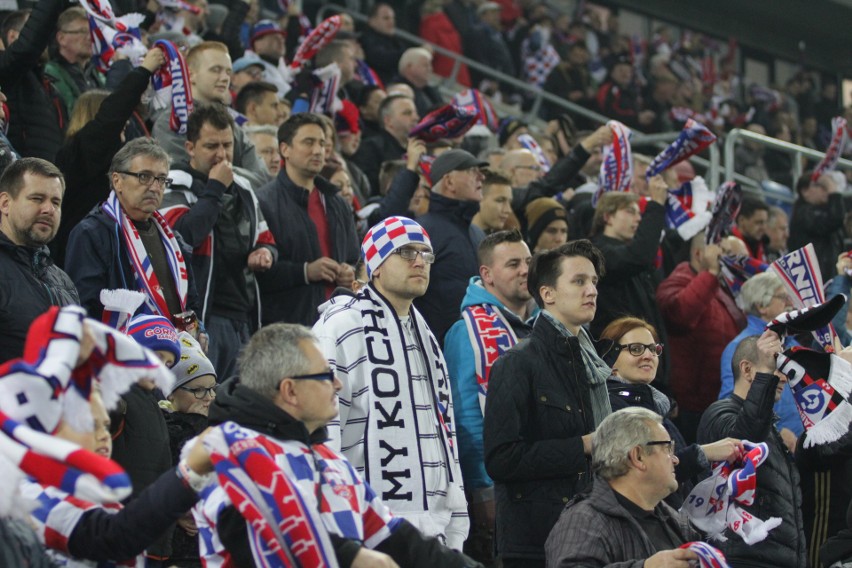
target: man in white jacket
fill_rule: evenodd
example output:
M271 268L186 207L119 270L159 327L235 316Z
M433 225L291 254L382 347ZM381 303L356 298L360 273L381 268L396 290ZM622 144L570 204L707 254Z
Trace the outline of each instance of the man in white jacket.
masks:
M412 301L425 293L434 256L429 237L418 223L403 217L391 217L373 227L367 234L361 246L369 283L356 297L342 296L331 299L313 330L342 383L339 420L329 423L330 446L340 450L379 494L395 515L405 518L427 535L441 538L450 547L460 551L468 533L469 525L456 446L451 394L444 358L436 340Z

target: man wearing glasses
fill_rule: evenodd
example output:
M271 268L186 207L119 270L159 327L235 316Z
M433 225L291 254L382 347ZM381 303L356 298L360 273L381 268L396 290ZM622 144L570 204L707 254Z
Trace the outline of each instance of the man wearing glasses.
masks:
M597 427L592 448L592 468L596 475L591 492L578 495L566 507L546 541L547 566L594 566L627 565L647 568L691 566L690 561L698 561L698 556L691 550L679 548L682 544L700 539L699 535L680 520L677 512L662 500L678 488L674 467L678 462L673 441L662 424L662 417L646 408L632 407L614 412Z
M155 140L140 137L128 143L113 158L109 172L112 190L107 200L91 211L70 233L66 257L66 267L79 292L81 305L86 308L90 317L100 319L105 308L100 291L120 289L137 290L146 295L146 301L137 312L165 316L179 329L197 333L194 314L199 306L193 273L188 268L184 256L190 250L179 234L173 232L164 218L157 212L169 183L169 157ZM120 307L111 305L110 310Z
M330 446L339 449L367 480L395 515L405 518L428 536L436 536L450 548L460 550L468 534L469 524L455 437L454 416L447 367L439 345L419 311L411 303L423 295L430 283L430 270L435 258L430 237L419 224L405 217L391 217L369 229L361 246L369 282L355 298L340 296L331 300L314 327L324 354L329 358L342 383L339 419L329 424Z

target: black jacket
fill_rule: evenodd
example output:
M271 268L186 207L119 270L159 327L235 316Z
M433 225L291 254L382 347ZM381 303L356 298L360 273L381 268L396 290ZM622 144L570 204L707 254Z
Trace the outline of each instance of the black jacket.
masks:
M101 205L97 205L71 232L66 252L66 262L69 275L77 287L79 294L79 303L86 309L89 316L99 320L103 311L103 306L100 301L100 292L104 289L138 289L135 274L117 224L103 210ZM192 250L184 241L176 230L174 234L184 256L188 277L187 308L193 310L200 315L200 303L196 291L194 274L192 268Z
M68 239L72 230L98 203L107 199L111 189L107 173L114 156L123 145L121 134L139 102L142 94L147 88L152 74L143 67L135 67L127 74L113 93L105 98L94 118L65 142L56 155L55 163L64 174L66 186L62 213L63 221L55 239L51 244L51 251L58 265L64 266L65 255Z
M410 46L396 36L383 34L367 26L361 34L360 42L364 47L364 60L379 76L383 83L387 85L397 73L399 60L405 50Z
M14 244L5 234L0 233L0 363L22 356L28 330L32 322L41 314L52 306L62 306L79 303L79 298L71 278L53 263L46 247L35 249Z
M319 259L322 255L316 228L308 214L309 191L293 183L283 167L275 180L258 191L260 206L275 241L278 252L278 261L270 270L258 274L263 309L262 320L264 325L277 322L299 323L309 326L313 325L318 317L317 307L325 301L326 282L306 283L305 264ZM323 178L318 176L314 179L315 191L320 191L325 200L326 216L332 248L332 258L338 262L353 265L358 261L359 249L353 217L347 203L338 195L339 189Z
M8 100L8 106L12 109L9 121L8 139L22 157L38 157L52 162L61 145L67 118L62 101L39 65L39 59L55 32L57 19L61 12L71 4L65 0L44 0L37 2L18 39L0 53L0 86Z
M539 316L534 324L532 334L500 357L493 366L490 377L483 424L485 463L486 471L494 481L497 510L495 539L498 552L506 558L543 560L545 541L566 503L590 482L590 461L584 453L581 437L595 430L588 381L578 339L564 337L547 318Z
M795 203L790 221L790 236L788 240L788 250L794 251L812 242L818 260L821 272L825 278L836 273L835 267L838 255L845 250L844 245L844 229L845 207L842 195L836 193L829 196L828 203L822 206L812 205L799 198Z
M649 202L643 214L634 237L629 243L600 234L591 239L592 243L599 248L605 259L606 274L599 283L597 309L594 319L590 326L593 337L598 337L608 324L621 317L632 316L641 318L652 324L659 334L661 343L667 343L664 321L657 305L655 294L660 279L654 264L660 242L660 236L665 228L665 208L656 202ZM665 387L668 383L669 358L665 350L661 358L655 385Z
M369 196L380 196L379 174L382 162L401 159L406 152L406 148L400 144L392 135L384 130L377 135L364 139L358 150L350 159L363 171L370 183L370 189Z
M430 282L426 293L414 302L441 346L445 334L459 317L459 310L470 279L479 273L478 246L485 237L484 231L470 222L480 206L478 202L464 201L449 198L433 192L430 197L429 211L416 219L429 235L436 260L431 269Z
M309 433L304 424L288 414L269 400L251 389L240 384L236 376L223 383L210 407L209 421L212 426L231 420L242 426L256 431L265 436L279 440L296 440L310 446L324 442L329 438L324 427ZM425 537L407 521L401 519L392 534L374 549L389 555L401 566L416 568L448 567L455 568L482 567L478 563L441 545L436 538ZM228 550L237 568L250 568L253 564L244 520L233 506L228 506L220 513L218 532L223 544ZM348 568L363 544L331 534L331 539L341 568Z
M704 412L697 433L698 443L708 443L727 437L732 437L756 442L766 442L769 448L768 458L757 470L756 502L752 505L743 507L746 511L763 520L773 517L780 517L783 523L769 532L765 540L750 546L745 544L737 534L730 534L727 542L720 545L730 564L743 567L794 568L807 566L806 545L801 511L802 503L799 473L791 455L774 424L773 406L779 379L774 374L757 373L745 400L734 394L729 398L715 402Z

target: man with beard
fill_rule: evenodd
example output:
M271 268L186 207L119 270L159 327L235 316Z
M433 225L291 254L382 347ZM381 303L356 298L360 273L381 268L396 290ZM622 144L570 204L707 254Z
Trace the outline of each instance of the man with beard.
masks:
M27 332L32 321L51 306L61 306L79 303L77 292L70 278L51 261L46 245L56 236L60 223L62 202L65 186L62 174L53 164L38 158L25 158L11 164L0 178L0 363L22 356Z
M516 231L498 231L486 237L479 245L479 276L471 278L461 308L462 319L453 324L446 336L444 345L458 424L460 461L472 519L471 537L467 541L466 553L487 564L493 560L493 532L495 513L493 482L485 471L482 436L485 399L491 367L499 356L530 334L532 327L526 322L531 314L531 295L527 287L527 277L531 254L520 233Z

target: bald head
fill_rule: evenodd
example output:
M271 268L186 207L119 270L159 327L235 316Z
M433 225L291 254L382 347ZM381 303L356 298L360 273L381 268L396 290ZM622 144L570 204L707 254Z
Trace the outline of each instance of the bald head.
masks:
M512 187L524 187L533 181L541 177L542 173L541 169L534 155L530 150L524 149L508 150L500 163L500 168L511 181Z

